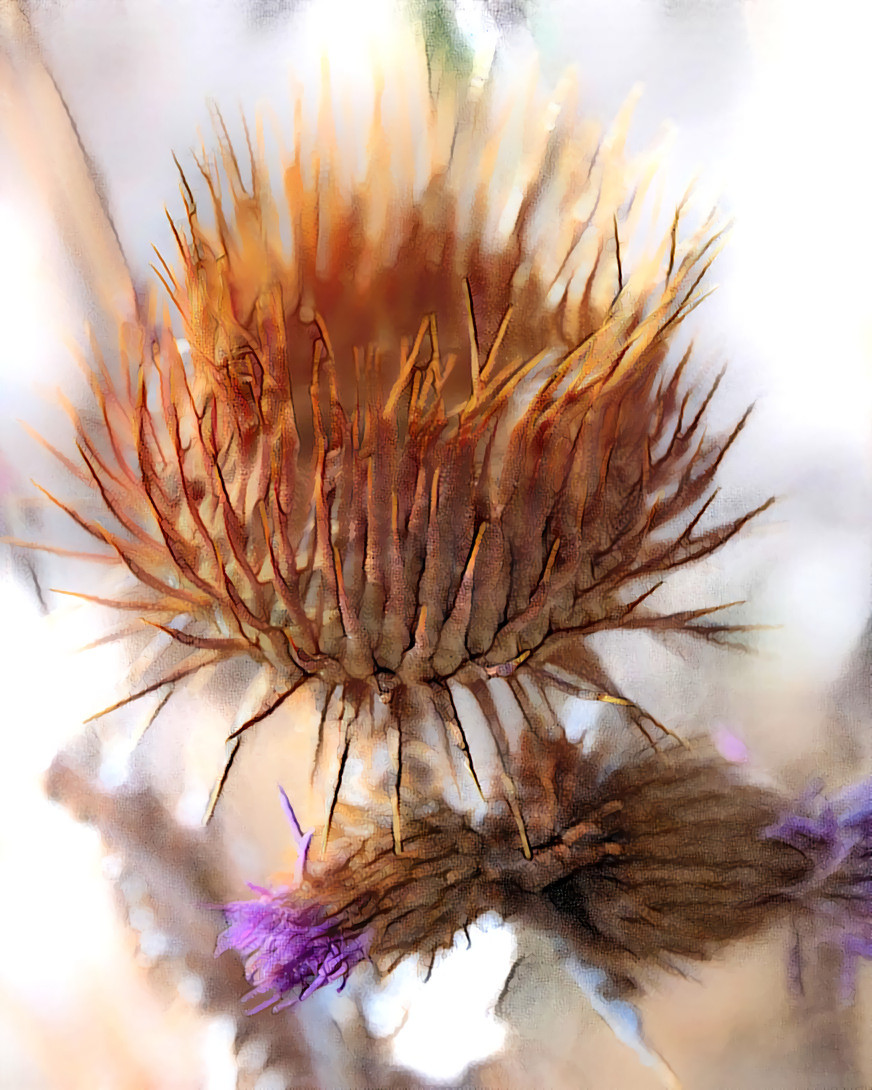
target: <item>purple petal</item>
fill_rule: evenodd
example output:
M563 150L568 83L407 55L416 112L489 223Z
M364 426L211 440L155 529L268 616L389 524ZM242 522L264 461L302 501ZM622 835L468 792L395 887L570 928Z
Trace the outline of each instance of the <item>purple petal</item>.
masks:
M280 793L282 807L291 827L295 842L299 844L303 837L303 833L287 794L280 784L278 788Z
M367 957L366 942L360 934L343 932L342 921L328 915L317 905L301 905L294 900L294 892L302 883L312 832L303 833L286 792L279 786L281 802L298 852L293 887L284 886L271 889L249 883L249 887L259 897L248 901L232 902L222 906L227 918L227 927L217 940L215 957L232 948L244 956L246 977L253 987L243 1001L265 996L248 1014L255 1014L270 1007L278 1011L306 997L322 986L335 982L344 987L353 968Z
M805 913L797 921L797 941L791 955L790 974L792 982L801 982L802 961L824 945L840 950L842 960L840 981L843 1000L850 1001L853 996L858 958L872 958L872 781L866 780L830 800L822 796L819 785L814 785L797 804L796 810L765 831L765 835L794 845L812 861L812 873L801 884L786 891L795 901L804 905Z
M235 902L224 906L229 925L217 941L216 956L233 947L246 957L246 975L253 988L248 998L265 995L270 996L248 1013L255 1013L268 1007L286 1006L295 1001L306 997L319 988L334 982L344 985L352 969L366 957L365 944L360 935L344 933L340 921L326 916L319 906L300 906L294 903L292 890L281 889L247 902Z
M294 872L294 884L298 888L302 883L308 855L308 851L314 834L312 830L305 834L297 845L298 852Z

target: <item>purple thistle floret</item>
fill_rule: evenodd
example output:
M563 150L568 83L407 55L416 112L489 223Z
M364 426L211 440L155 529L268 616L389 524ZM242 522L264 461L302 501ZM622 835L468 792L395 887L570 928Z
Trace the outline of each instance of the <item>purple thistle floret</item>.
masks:
M304 834L285 790L279 785L281 804L289 823L297 855L294 876L294 888L298 887L302 882L309 849L313 835L313 830L308 831Z
M244 997L243 1002L258 996L268 997L247 1013L254 1014L272 1006L278 1011L303 999L322 986L338 981L343 989L354 966L367 957L363 938L345 936L335 920L326 917L319 907L298 908L292 901L292 890L286 887L273 890L250 886L262 895L257 900L234 902L224 906L229 922L216 947L216 956L233 947L246 957L245 973L254 989Z
M793 984L800 989L803 962L811 947L826 945L835 948L841 956L841 990L844 1001L851 1001L854 994L857 966L860 958L872 958L872 780L866 780L830 800L824 797L819 783L810 788L798 805L797 811L766 830L766 835L787 842L804 853L814 864L811 874L803 884L788 892L808 910L797 924L797 939L791 957L790 971Z
M229 924L216 944L216 957L230 949L237 949L246 959L245 972L254 989L243 998L243 1002L258 996L267 996L265 1000L246 1013L255 1014L269 1007L279 1011L305 998L320 987L338 981L343 989L353 968L368 956L364 936L344 934L340 920L328 917L321 906L296 902L295 893L302 880L312 832L303 833L285 791L280 787L282 801L298 854L293 885L271 889L249 884L260 896L255 900L231 902L223 906Z

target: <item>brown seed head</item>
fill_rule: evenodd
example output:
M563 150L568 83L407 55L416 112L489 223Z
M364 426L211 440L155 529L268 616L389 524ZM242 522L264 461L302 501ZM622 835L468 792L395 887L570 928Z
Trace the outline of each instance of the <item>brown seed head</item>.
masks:
M444 91L431 101L423 82L401 108L378 86L367 135L365 169L353 168L326 77L316 127L307 131L298 102L293 146L283 159L281 200L270 184L260 128L245 172L220 124L218 156L198 160L213 223L205 224L192 187L182 178L187 221L174 229L180 259L157 270L178 312L190 355L173 333L169 314L122 331L122 382L99 360L93 386L101 414L98 425L78 423L78 445L98 501L112 517L112 528L71 509L74 519L108 547L140 586L119 608L135 610L191 653L146 692L231 656L248 655L273 670L275 692L235 738L299 687L316 682L320 700L342 697L349 733L384 700L400 739L407 721L435 714L468 758L465 736L454 706L453 686L466 686L484 712L505 763L509 754L488 682L506 677L526 719L536 729L548 686L581 687L644 718L597 666L566 682L565 652L594 632L611 628L673 629L720 641L737 627L704 622L713 606L662 616L643 604L667 573L716 551L757 512L703 530L717 467L745 420L726 436L708 435L703 422L711 391L698 396L686 377L688 357L667 363L676 329L702 298L700 286L718 246L710 224L680 243L679 213L660 248L630 272L620 249L639 216L645 185L630 198L621 127L599 144L568 107L562 115L523 88L500 112L490 94ZM400 743L394 788L398 810L402 764Z
M727 943L765 929L789 910L792 895L807 879L814 863L793 845L767 834L785 801L775 792L746 782L728 762L701 747L646 750L610 773L603 752L585 756L563 739L543 742L530 736L513 769L520 807L529 816L530 859L519 850L514 820L508 808L494 807L480 827L441 804L426 817L407 822L402 854L396 855L390 829L355 810L340 811L334 853L325 861L313 864L303 893L353 934L367 933L372 959L385 971L414 952L426 959L450 947L457 932L489 910L561 935L585 961L605 969L618 990L637 988L654 969L680 970L687 962L707 960Z

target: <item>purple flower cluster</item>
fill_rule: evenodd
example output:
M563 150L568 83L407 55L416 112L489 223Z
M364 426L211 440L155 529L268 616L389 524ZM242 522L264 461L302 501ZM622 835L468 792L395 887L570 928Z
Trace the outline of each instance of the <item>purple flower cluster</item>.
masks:
M232 902L222 906L229 924L218 940L215 957L230 949L237 949L246 959L246 975L253 988L242 1001L266 995L266 999L247 1013L254 1014L272 1006L276 1012L303 999L322 986L339 981L341 991L355 965L367 957L366 942L362 936L343 934L341 920L328 917L320 905L299 905L294 893L302 879L312 832L303 833L285 792L280 788L283 807L288 818L297 851L297 861L294 885L270 889L248 884L260 896L255 900Z
M872 958L872 780L867 780L830 800L823 797L819 784L812 787L800 802L796 812L787 816L766 831L766 835L782 840L806 854L815 865L807 881L790 891L791 896L803 903L809 911L806 916L798 921L796 942L791 960L791 977L796 987L801 987L802 962L811 947L826 945L838 950L842 960L841 984L843 997L847 1002L853 998L858 958Z
M287 887L271 890L250 886L262 895L257 900L234 902L224 906L229 925L217 941L216 956L233 947L246 956L246 975L253 988L243 1001L265 994L267 998L247 1013L255 1014L271 1006L277 1011L303 999L322 986L339 980L341 991L355 965L366 958L366 946L362 938L345 936L336 920L328 918L318 906L300 908L293 903L293 890Z

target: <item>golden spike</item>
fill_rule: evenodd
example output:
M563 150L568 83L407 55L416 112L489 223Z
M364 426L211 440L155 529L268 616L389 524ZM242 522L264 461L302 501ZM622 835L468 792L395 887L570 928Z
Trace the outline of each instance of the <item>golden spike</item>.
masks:
M241 745L241 738L237 737L227 741L225 749L225 761L221 771L213 786L202 820L202 826L208 825L214 815L215 810Z
M400 372L392 387L382 414L386 417L391 415L399 398L406 387L409 376L416 365L418 355L425 335L430 327L430 319L427 315L421 322L409 355L404 358L405 338L401 350L401 359Z
M327 818L323 832L321 849L322 855L326 854L327 846L344 773L350 746L350 733L349 726L343 721L343 744L334 788L328 810Z
M475 567L482 539L488 527L488 523L481 523L478 528L451 611L442 627L433 660L434 669L442 676L446 676L459 666L464 657L465 641L472 607Z
M533 857L522 812L517 797L517 790L511 776L504 770L501 774L501 780L508 803L518 828L524 857L529 861Z
M490 379L490 374L491 368L495 366L500 349L513 313L514 308L510 305L506 310L502 318L496 335L488 353L484 368L481 370L480 379L482 383L487 383Z

